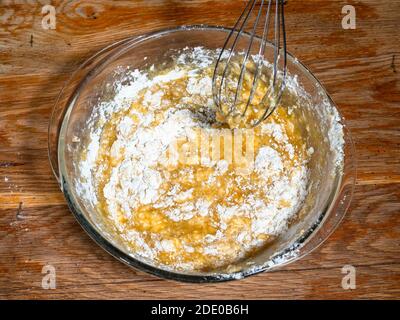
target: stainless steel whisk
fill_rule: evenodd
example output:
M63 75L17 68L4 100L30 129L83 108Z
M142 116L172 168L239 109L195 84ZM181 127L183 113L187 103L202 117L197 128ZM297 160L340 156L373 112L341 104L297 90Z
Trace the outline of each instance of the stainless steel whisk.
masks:
M256 67L253 78L250 93L243 111L240 111L241 117L244 117L250 106L253 100L262 71L264 60L267 42L272 42L274 49L273 67L269 86L266 93L258 106L266 109L262 114L252 125L255 126L266 119L273 112L280 101L283 91L285 87L287 54L286 49L286 39L284 15L284 0L261 0L258 12L256 9L257 0L249 0L246 6L226 40L217 60L212 81L213 98L217 107L222 110L223 103L228 103L228 111L227 116L235 112L243 87L243 81L245 74L250 72L247 67L247 64L254 45L254 41L257 27L264 17L264 25L258 52L258 61L255 61ZM249 43L246 50L242 53L243 59L239 64L240 70L234 95L232 101L223 100L222 94L223 90L227 85L227 79L229 76L233 57L239 41L245 34L249 39ZM275 3L273 41L268 41L268 36L273 8L272 8ZM256 12L255 21L249 33L245 32L250 19ZM236 34L231 46L230 44L232 37ZM283 60L280 67L281 53ZM266 10L265 15L262 14Z

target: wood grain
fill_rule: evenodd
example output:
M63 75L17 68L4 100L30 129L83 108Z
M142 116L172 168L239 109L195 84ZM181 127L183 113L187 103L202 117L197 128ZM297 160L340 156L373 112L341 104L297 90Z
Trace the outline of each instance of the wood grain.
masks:
M2 0L0 6L0 298L55 298L129 298L275 298L400 298L400 80L400 0L383 1L287 0L286 13L289 51L305 63L321 81L339 107L353 135L358 161L358 176L354 199L342 224L324 244L307 257L280 270L229 283L198 285L167 281L128 268L115 260L90 240L74 219L67 207L49 166L47 155L47 128L51 109L60 90L71 72L90 55L115 41L154 30L186 24L204 24L232 26L245 2L232 0L208 1L204 0L94 1L50 1L57 8L57 30L43 30L41 26L41 6L49 1ZM341 7L346 4L354 4L357 14L357 29L344 31L341 26ZM357 289L345 291L341 286L341 267L347 264L355 266L357 271ZM47 264L55 265L57 273L57 290L41 289L42 267Z

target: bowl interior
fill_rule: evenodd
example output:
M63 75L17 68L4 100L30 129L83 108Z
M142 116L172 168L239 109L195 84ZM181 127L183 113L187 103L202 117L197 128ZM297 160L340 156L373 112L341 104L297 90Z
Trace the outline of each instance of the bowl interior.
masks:
M229 29L193 26L164 31L126 40L108 47L84 63L72 76L60 96L54 111L49 131L49 142L50 158L55 173L59 180L70 207L81 224L91 237L110 253L125 263L155 274L174 279L192 281L218 281L238 278L282 265L303 256L318 246L335 228L343 216L350 200L354 181L354 166L352 145L349 133L337 124L342 120L337 112L336 108L324 89L312 74L292 56L288 56L288 71L290 80L283 97L284 104L302 107L293 108L303 133L307 138L307 145L314 150L310 164L310 180L308 188L308 195L295 220L290 225L288 231L257 255L237 265L231 270L217 270L207 273L181 273L161 268L152 262L129 253L113 231L113 227L96 210L89 200L79 196L77 191L80 172L77 164L81 148L89 142L88 119L101 108L101 103L112 100L118 90L116 83L128 82L127 69L141 69L161 61L168 63L182 48L200 46L212 49L220 48L228 35ZM236 50L241 51L247 47L249 38L246 34L239 42ZM266 60L272 61L273 48L271 44L267 45Z

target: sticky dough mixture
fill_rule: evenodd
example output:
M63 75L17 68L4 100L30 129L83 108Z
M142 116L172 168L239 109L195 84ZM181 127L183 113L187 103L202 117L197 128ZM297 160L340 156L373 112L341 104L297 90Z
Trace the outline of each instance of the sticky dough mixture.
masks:
M159 265L176 270L200 270L205 271L229 267L261 250L287 229L288 224L295 216L306 194L308 175L307 163L309 155L305 142L296 128L294 116L290 115L290 106L279 106L272 116L253 130L254 146L252 167L244 160L239 164L238 159L213 158L213 151L219 148L221 155L232 146L232 141L222 139L218 148L206 139L222 132L227 134L235 132L216 122L211 89L211 81L217 52L198 48L187 48L177 56L173 64L153 66L145 70L130 71L129 85L120 85L120 93L113 101L100 105L99 115L93 123L89 142L82 152L80 164L84 193L113 226L131 253L149 259ZM185 154L186 160L173 163L166 161L172 150L181 150L180 155ZM244 155L246 144L243 140L242 149Z

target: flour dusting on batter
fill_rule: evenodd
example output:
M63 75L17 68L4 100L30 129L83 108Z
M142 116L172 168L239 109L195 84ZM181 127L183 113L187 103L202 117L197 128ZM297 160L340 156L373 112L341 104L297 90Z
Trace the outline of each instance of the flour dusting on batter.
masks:
M232 265L254 254L269 244L286 230L290 221L294 219L307 193L308 179L308 162L313 152L309 149L296 127L294 118L287 107L278 107L274 114L254 130L254 162L245 173L231 159L214 159L206 146L205 154L199 152L204 143L196 144L200 136L211 137L227 128L215 122L215 112L211 89L212 73L218 52L199 48L186 48L168 67L153 66L146 70L130 70L130 83L119 88L117 96L110 102L103 103L92 118L90 140L83 152L79 166L81 177L78 191L110 220L132 254L151 259L161 265L177 270L211 270ZM186 161L174 163L166 161L174 147L185 151ZM192 149L196 150L192 155L187 156ZM244 142L242 148L248 147Z

